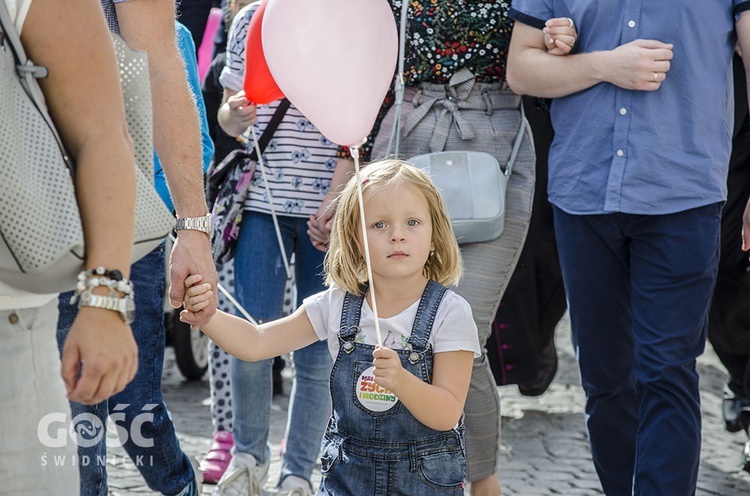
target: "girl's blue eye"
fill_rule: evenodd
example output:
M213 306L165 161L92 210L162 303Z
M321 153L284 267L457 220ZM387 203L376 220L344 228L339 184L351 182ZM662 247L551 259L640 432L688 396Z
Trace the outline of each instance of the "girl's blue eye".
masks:
M411 227L417 226L419 223L419 221L415 219L411 219L407 221L407 225Z
M385 223L381 221L382 222L377 222L373 224L373 228L380 229L385 227Z

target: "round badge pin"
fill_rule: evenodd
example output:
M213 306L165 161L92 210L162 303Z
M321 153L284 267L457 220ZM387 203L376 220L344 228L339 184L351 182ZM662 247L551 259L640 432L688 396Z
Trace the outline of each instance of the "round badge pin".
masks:
M383 412L392 408L399 401L394 393L375 382L374 371L375 367L371 366L361 373L357 381L357 400L367 409L374 412Z

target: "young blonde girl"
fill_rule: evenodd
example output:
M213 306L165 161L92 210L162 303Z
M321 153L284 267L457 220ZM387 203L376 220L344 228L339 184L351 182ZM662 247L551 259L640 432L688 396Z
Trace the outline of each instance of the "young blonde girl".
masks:
M400 161L390 160L371 164L364 169L361 183L372 278L371 285L367 276L356 179L352 179L342 192L325 261L326 281L329 289L306 299L293 315L256 327L241 319L219 312L202 328L218 345L242 360L259 360L293 351L318 340L325 340L335 361L331 381L333 411L323 443L321 495L351 495L364 494L395 495L462 494L466 468L463 432L463 408L469 385L473 358L479 355L477 332L468 303L443 285L457 284L462 272L461 258L440 193L425 173ZM184 313L198 312L212 296L211 288L195 275L188 280ZM373 313L373 291L379 319L379 340Z

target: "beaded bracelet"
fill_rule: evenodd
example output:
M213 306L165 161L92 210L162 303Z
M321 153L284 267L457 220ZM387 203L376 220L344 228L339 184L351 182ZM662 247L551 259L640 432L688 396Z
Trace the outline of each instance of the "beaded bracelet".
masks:
M132 297L134 293L133 285L131 281L123 277L122 273L118 270L109 270L101 266L94 269L85 270L80 272L77 277L77 283L75 292L70 301L71 305L75 303L83 292L88 291L100 286L107 287L111 297L119 297L118 292L125 297Z

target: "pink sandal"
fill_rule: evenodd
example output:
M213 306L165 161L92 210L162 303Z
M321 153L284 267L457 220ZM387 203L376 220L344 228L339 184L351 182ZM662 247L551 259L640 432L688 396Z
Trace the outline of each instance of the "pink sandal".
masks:
M233 434L229 431L218 431L214 436L214 440L210 447L206 456L200 463L200 469L203 473L204 483L214 484L218 483L227 468L232 457L231 452L233 445Z

